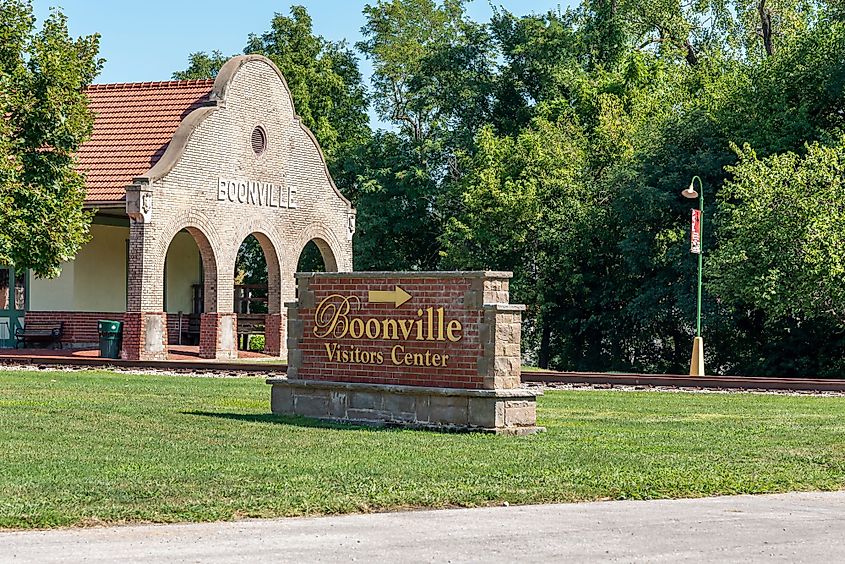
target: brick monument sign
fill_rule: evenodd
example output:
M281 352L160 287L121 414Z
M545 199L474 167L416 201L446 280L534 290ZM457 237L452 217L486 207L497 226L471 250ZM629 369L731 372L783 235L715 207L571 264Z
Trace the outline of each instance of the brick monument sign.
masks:
M465 429L517 434L536 432L535 399L538 392L520 387L520 363L521 305L509 304L509 273L493 272L348 272L297 274L298 301L288 304L288 378L272 378L272 412L347 421L395 424L420 427Z

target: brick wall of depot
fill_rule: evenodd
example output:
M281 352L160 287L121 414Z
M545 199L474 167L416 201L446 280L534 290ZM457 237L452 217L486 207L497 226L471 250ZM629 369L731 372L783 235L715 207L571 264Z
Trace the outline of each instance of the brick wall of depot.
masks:
M497 332L495 308L508 306L508 275L483 273L451 274L439 276L435 273L399 273L381 276L364 273L298 275L300 301L289 305L289 377L312 380L475 389L519 386L519 315L509 314L506 318L517 328ZM326 329L319 326L316 317L320 304L327 299L342 308L344 298L350 300L348 319L359 317L364 321L376 319L383 333L383 320L392 319L412 325L410 337L405 339L400 330L398 339L385 339L380 332L378 339L354 338L347 333L341 339L342 328L322 339L319 334ZM394 291L398 285L412 297L398 308L392 303L369 303L369 291ZM462 326L460 341L450 342L445 330L442 335L447 340L439 340L438 308L443 308L444 328L452 321L458 320ZM516 358L511 363L495 362L496 353L507 350L501 342L496 348L497 336L517 346L506 351ZM434 335L423 334L423 340L418 339L416 321L422 320L424 334L428 328L428 308L432 308ZM348 361L328 356L330 350L358 351L359 359ZM413 354L427 354L433 365L414 365ZM495 381L496 372L503 374L507 369L509 378L515 372L515 383ZM435 366L434 355L440 355L440 366ZM408 364L406 354L413 355Z
M62 343L72 346L87 345L98 343L99 338L98 331L98 320L109 320L124 321L124 314L111 312L65 312L43 311L31 311L26 313L25 320L51 322L60 321L64 322ZM167 313L167 322L168 344L174 345L178 343L179 331L179 314ZM183 332L187 332L188 316L183 314ZM183 343L187 342L183 338Z
M25 314L24 323L33 321L52 322L63 321L63 335L60 341L66 345L75 346L95 344L99 342L98 327L98 320L107 320L124 321L124 313L104 312L70 312L48 311L30 311Z

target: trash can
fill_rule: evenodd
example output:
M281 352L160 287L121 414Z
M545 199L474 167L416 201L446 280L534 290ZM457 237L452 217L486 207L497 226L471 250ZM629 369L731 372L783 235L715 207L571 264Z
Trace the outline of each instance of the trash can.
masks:
M122 322L111 320L99 320L98 324L99 342L100 356L104 358L111 358L116 359L120 357L122 334Z

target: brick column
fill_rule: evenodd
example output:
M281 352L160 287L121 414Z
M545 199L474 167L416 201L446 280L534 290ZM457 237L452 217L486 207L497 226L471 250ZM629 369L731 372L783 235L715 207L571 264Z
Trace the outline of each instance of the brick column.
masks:
M283 358L287 358L286 327L287 322L285 313L272 313L265 316L265 342L264 353L273 356Z
M226 314L222 313L201 313L199 354L200 358L229 360L238 358L237 339L237 315L233 313Z
M123 316L124 321L122 343L121 358L129 360L167 360L167 332L166 313L160 312L127 312Z

